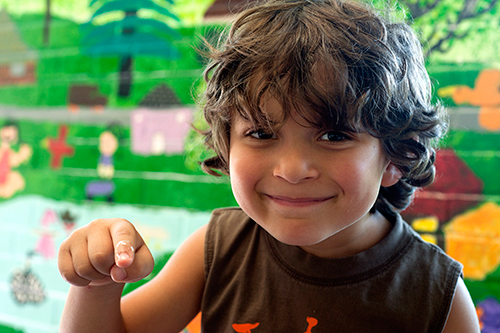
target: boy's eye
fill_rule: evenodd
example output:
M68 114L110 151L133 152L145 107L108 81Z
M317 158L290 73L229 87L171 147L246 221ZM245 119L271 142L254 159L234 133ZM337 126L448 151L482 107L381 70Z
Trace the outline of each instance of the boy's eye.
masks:
M275 138L277 136L272 132L261 129L257 129L259 130L255 130L248 133L249 134L247 135L260 140L267 140Z
M347 140L350 140L350 137L346 134L342 132L334 131L328 131L320 137L320 140L324 141L335 142L339 142Z

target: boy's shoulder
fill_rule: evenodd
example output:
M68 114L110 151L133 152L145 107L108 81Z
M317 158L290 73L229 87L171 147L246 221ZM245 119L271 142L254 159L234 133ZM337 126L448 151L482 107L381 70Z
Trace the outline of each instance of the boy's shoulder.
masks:
M234 228L236 224L241 224L247 222L253 221L241 208L237 207L227 207L223 208L220 208L213 210L211 215L209 224L209 228L213 227L213 225L217 225L219 227L223 227L227 225L232 225Z
M246 216L246 213L239 207L235 206L233 207L227 207L214 209L212 212L212 216L219 216L227 214L242 214Z
M251 237L247 237L251 234L259 232L259 227L241 208L235 207L215 209L209 222L205 238L205 260L206 268L211 266L216 257L224 262L225 258L231 258L240 253L240 250L251 243Z
M404 259L400 261L402 266L408 265L411 275L412 267L417 269L421 272L426 272L429 277L434 276L439 280L441 279L444 281L450 278L450 276L454 288L457 278L462 274L463 265L459 262L451 257L441 248L435 244L426 241L406 222L399 216L398 218L402 224L404 231L403 233L409 235L408 243L404 252Z
M427 241L422 238L420 234L415 231L400 215L398 218L401 222L404 229L407 229L403 232L411 237L414 246L424 251L438 255L442 255L451 259L455 260L450 257L445 252L442 248L435 244Z

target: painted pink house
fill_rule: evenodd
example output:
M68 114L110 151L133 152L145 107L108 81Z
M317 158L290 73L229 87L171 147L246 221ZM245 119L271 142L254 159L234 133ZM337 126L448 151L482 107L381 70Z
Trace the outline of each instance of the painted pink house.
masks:
M192 118L193 110L189 108L178 108L174 109L162 110L139 109L131 113L131 128L132 150L134 153L142 155L157 155L182 153L184 150L184 140L190 129L189 123Z

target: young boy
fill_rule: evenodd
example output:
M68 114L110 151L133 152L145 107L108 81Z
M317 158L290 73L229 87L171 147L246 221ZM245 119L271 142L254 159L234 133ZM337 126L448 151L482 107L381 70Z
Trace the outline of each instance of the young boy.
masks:
M141 237L130 223L122 219L98 219L74 232L60 247L59 268L63 277L72 284L61 322L61 332L179 332L201 309L203 332L480 332L473 304L461 277L462 266L436 247L422 241L400 217L398 211L408 206L415 187L427 185L433 181L435 152L431 144L441 136L445 128L441 109L430 104L430 85L419 44L411 30L405 24L391 23L363 5L340 0L272 0L240 13L220 51L214 51L205 76L208 83L203 111L210 128L205 141L217 154L203 163L204 170L217 175L217 171L229 175L236 200L241 208L215 210L209 224L190 236L153 280L121 299L123 283L137 281L152 272L153 260Z

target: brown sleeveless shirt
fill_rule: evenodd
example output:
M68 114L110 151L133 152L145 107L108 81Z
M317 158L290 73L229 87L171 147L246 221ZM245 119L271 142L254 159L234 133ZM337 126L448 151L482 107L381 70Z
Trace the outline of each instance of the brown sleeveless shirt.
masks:
M451 305L462 265L449 257L438 247L424 241L399 216L392 218L393 228L387 236L372 248L353 256L337 259L326 259L315 257L294 246L286 245L277 241L253 221L239 208L215 210L207 231L205 249L205 265L206 283L202 305L202 332L209 333L242 332L252 333L269 332L287 333L378 332L441 332L445 324Z

